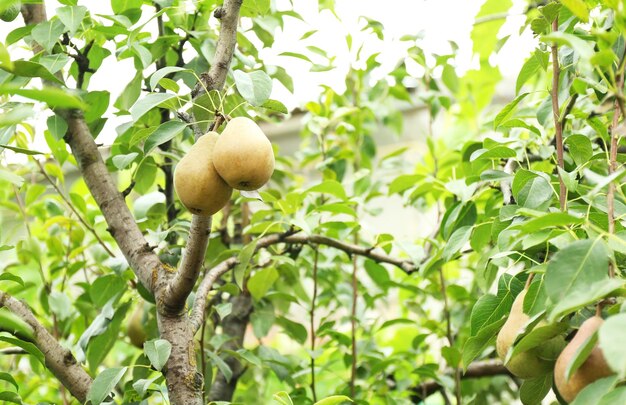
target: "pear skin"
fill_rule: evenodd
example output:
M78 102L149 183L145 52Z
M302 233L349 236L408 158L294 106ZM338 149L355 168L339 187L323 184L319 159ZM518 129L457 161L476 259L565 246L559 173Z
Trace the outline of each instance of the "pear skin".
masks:
M509 349L513 344L518 334L525 325L531 319L523 311L523 304L527 290L523 290L518 295L514 301L509 316L497 336L496 345L498 356L504 361L507 355ZM538 377L546 374L550 372L553 363L547 359L543 359L539 354L541 347L537 347L530 350L514 355L505 366L511 373L520 378L526 379Z
M588 338L600 328L604 321L600 316L593 316L583 323L574 337L560 354L555 365L554 372L555 385L563 399L569 403L573 401L581 390L588 385L597 380L614 374L608 365L598 344L592 349L588 357L573 374L568 381L565 377L566 370L576 352L585 342Z
M216 143L213 154L213 163L217 171L227 184L235 189L249 191L258 189L268 182L274 170L275 162L272 146L269 140L257 124L251 119L244 117L236 117L229 121Z
M127 329L127 334L132 344L138 348L143 349L143 345L147 338L145 323L147 317L145 313L143 304L139 304L141 305L137 305L130 318L128 322Z
M212 162L214 147L219 136L216 132L209 132L199 138L177 165L174 174L174 187L179 198L185 207L195 215L209 216L213 215L226 205L232 194L232 189L217 173Z

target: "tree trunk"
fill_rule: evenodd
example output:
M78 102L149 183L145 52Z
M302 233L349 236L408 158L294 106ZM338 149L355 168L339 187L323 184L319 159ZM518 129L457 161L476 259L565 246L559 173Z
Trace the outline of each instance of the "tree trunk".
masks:
M203 405L202 392L203 376L197 371L193 334L190 323L185 315L173 316L159 313L157 317L160 337L170 342L172 347L170 356L163 370L166 380L170 403L174 405Z

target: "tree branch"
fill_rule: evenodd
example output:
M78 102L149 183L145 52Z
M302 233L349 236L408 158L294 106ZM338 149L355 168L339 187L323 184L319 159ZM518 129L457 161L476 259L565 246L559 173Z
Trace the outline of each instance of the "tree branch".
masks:
M461 379L470 379L496 376L500 375L513 376L503 365L499 360L487 360L470 364L465 374L461 375ZM434 380L425 382L411 388L412 395L411 398L414 403L420 403L429 396L445 388L437 381ZM445 375L454 376L454 370L449 369L444 372Z
M417 266L410 260L394 258L383 253L377 252L374 248L361 246L344 242L328 237L321 235L316 235L294 234L292 231L280 234L273 234L262 238L257 241L256 251L279 243L307 245L324 245L341 250L348 254L349 256L354 255L366 257L380 263L386 263L391 264L403 270L405 273L410 274L418 270ZM237 265L239 260L235 257L232 257L223 261L209 270L196 291L196 296L190 319L192 323L194 332L197 332L202 323L204 316L208 294L211 290L214 282L218 279L225 273Z
M237 41L237 26L239 18L239 11L242 4L243 0L225 0L223 6L216 9L213 15L222 21L213 64L208 72L201 75L200 81L192 91L192 97L196 98L204 93L213 90L219 90L223 88L232 59Z
M193 215L187 244L178 271L167 287L165 303L170 311L174 313L180 312L184 307L186 299L193 289L198 278L208 244L212 220L212 217Z
M75 157L82 175L90 191L103 214L108 225L109 230L129 264L145 287L150 291L154 291L158 273L152 273L162 266L158 257L149 247L134 219L105 164L89 129L80 110L66 109L59 109L55 112L65 119L68 125L68 130L64 139L69 145ZM45 4L28 4L22 7L22 14L26 24L37 24L46 21ZM36 54L42 50L38 44L33 44L33 50Z
M167 307L173 310L180 310L184 307L187 296L191 293L199 276L200 270L208 244L211 222L210 218L193 215L191 227L186 249L179 270L167 287L164 302ZM194 99L201 95L201 91L221 90L224 85L234 52L237 38L237 27L242 0L226 0L223 6L215 10L215 16L222 21L213 64L208 73L201 74L201 80L192 92Z
M77 361L69 350L63 346L39 323L30 309L27 305L4 292L0 291L0 307L5 307L23 320L33 328L34 343L40 351L44 354L46 366L72 395L82 403L86 401L89 390L93 381L87 373Z

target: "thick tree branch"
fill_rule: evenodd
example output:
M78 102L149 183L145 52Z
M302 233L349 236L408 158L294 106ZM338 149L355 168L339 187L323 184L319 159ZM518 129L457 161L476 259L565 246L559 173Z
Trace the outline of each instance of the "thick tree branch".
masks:
M27 305L4 292L0 291L0 307L5 307L23 320L33 328L34 343L44 355L46 366L72 395L82 403L86 401L87 395L93 381L87 373L77 361L69 350L63 346L39 323L30 309Z
M184 306L187 297L191 292L196 283L208 244L211 222L209 218L193 215L191 228L187 244L187 248L180 267L176 275L168 285L164 301L167 307L173 310L181 310ZM242 0L226 0L223 6L215 10L215 16L221 19L221 27L213 64L208 73L201 74L201 80L192 93L194 99L201 95L201 91L221 90L224 85L234 52L237 39L237 27Z
M208 243L212 220L211 217L193 215L188 239L179 269L170 283L167 290L167 294L165 302L172 314L181 311L184 307L186 299L193 289L197 281L204 258Z
M512 376L499 360L487 360L470 364L465 374L461 375L461 379L468 379L488 377L503 375ZM412 393L412 399L414 403L420 403L429 396L443 389L443 387L438 381L427 381L410 389ZM445 371L445 375L454 376L454 370L450 369Z
M108 228L131 267L136 273L139 279L148 290L154 291L155 283L157 279L153 274L162 265L157 255L151 250L142 234L106 166L89 129L80 110L57 109L56 113L63 117L68 125L68 130L65 136L65 140L69 145L78 163L82 175L89 189L105 218ZM45 4L30 4L22 7L22 14L26 24L37 24L46 21ZM33 49L35 53L43 51L39 45L34 44Z
M239 11L242 4L243 0L225 0L223 6L216 9L214 14L216 18L221 19L221 24L219 37L217 42L215 55L213 64L208 72L201 75L201 80L196 86L192 92L192 96L196 98L205 92L222 89L226 80L227 74L230 67L237 41L237 28L239 17Z
M387 263L398 267L408 274L415 272L418 268L412 261L393 257L377 251L371 247L366 247L340 241L326 236L320 235L293 234L293 231L281 234L274 234L263 237L257 241L256 250L268 247L272 245L283 243L301 245L325 245L343 251L350 256L354 255L366 257L380 263ZM232 257L223 261L209 270L197 289L195 301L190 318L193 325L194 331L198 330L202 323L208 295L212 288L214 282L219 279L222 275L237 265L238 261L236 257Z

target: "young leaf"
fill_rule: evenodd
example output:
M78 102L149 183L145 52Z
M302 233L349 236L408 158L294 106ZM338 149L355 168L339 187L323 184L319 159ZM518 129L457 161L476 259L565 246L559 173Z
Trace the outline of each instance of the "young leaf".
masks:
M162 339L157 339L155 340L151 340L144 343L144 352L150 361L152 365L156 370L161 371L167 362L171 353L171 345L169 341Z
M90 401L91 405L100 405L109 395L126 372L128 367L120 367L118 368L110 368L103 371L99 374L97 376L94 380L87 396L87 400Z
M248 73L239 70L233 72L237 89L244 99L254 106L261 106L269 99L272 89L272 79L263 71L255 71Z

